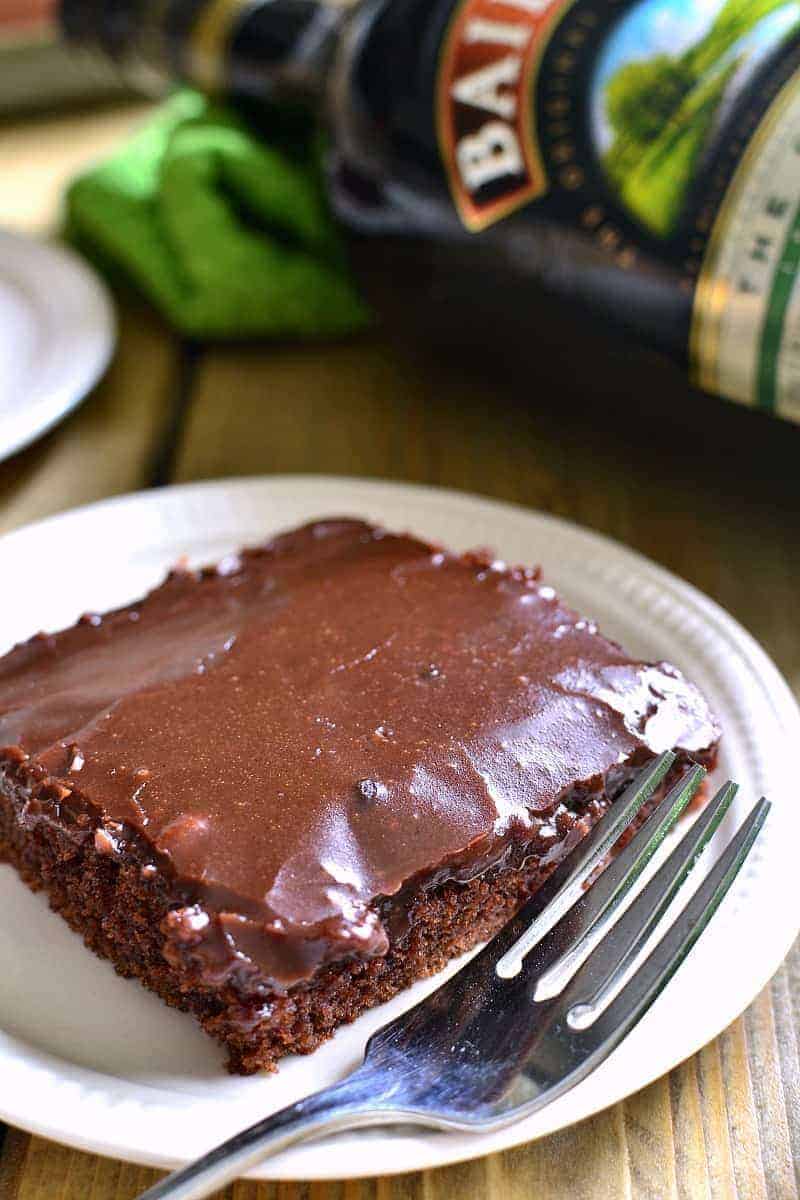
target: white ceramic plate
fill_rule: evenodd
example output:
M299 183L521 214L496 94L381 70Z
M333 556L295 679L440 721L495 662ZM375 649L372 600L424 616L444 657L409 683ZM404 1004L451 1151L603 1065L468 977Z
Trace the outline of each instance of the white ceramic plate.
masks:
M105 286L83 260L65 248L0 229L0 461L33 441L72 410L88 393L106 369L115 341L115 325L112 305Z
M488 544L513 562L544 562L548 580L637 655L668 658L686 670L711 699L726 731L721 775L731 774L743 785L726 830L762 792L775 802L766 827L736 884L695 951L638 1027L595 1074L542 1113L501 1132L482 1136L377 1129L292 1149L262 1167L263 1178L338 1178L406 1171L446 1164L523 1142L584 1118L639 1089L700 1048L743 1010L778 967L798 930L794 753L800 741L800 712L777 670L747 633L717 606L684 582L613 542L551 517L453 492L385 483L313 477L282 477L192 485L115 499L43 522L0 539L0 579L14 582L2 589L2 634L5 643L71 622L85 609L102 609L134 599L185 551L195 561L211 561L232 548L318 515L359 514L462 547ZM188 1160L235 1131L340 1076L357 1063L369 1033L442 981L426 982L357 1021L311 1057L285 1060L276 1076L231 1079L222 1069L222 1056L186 1015L173 1012L135 983L123 980L91 953L6 866L0 872L0 1116L27 1129L86 1149L146 1164L168 1166Z

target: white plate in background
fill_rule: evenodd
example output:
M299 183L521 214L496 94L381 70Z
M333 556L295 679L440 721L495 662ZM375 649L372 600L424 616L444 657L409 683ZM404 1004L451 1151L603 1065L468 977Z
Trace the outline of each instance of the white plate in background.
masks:
M594 1074L545 1111L491 1135L441 1134L419 1130L368 1130L294 1148L265 1163L255 1175L266 1178L321 1179L405 1172L475 1157L558 1130L616 1102L668 1071L719 1033L746 1007L778 967L800 927L796 857L796 748L800 741L800 712L782 677L750 636L724 611L689 585L628 549L560 519L451 491L381 482L298 476L194 484L114 499L41 522L0 539L0 578L4 579L0 650L41 628L57 629L88 609L99 610L130 601L154 584L182 553L201 563L315 516L361 515L462 548L489 545L514 563L544 563L546 579L634 654L676 662L706 692L720 719L725 733L719 777L733 776L743 787L722 829L729 831L761 793L769 795L774 807L746 865L700 943L636 1030ZM361 1018L310 1057L284 1060L277 1075L242 1079L225 1075L222 1052L185 1015L170 1010L136 983L116 977L6 866L0 868L0 1117L34 1132L92 1151L162 1168L187 1161L235 1131L338 1078L358 1062L368 1035L443 980L426 981Z
M68 414L84 398L101 377L108 365L116 338L113 308L107 289L92 269L77 255L66 248L0 229L0 461L24 447Z

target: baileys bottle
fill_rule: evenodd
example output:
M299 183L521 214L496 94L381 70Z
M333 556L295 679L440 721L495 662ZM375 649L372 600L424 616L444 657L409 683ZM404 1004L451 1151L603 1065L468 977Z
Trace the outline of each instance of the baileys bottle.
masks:
M320 107L330 130L328 181L333 209L349 236L354 263L372 297L428 334L440 331L472 358L490 352L506 359L581 358L581 338L667 354L702 389L800 422L800 0L363 0L359 4L301 0L63 0L62 19L69 37L98 43L114 55L247 102L292 99Z

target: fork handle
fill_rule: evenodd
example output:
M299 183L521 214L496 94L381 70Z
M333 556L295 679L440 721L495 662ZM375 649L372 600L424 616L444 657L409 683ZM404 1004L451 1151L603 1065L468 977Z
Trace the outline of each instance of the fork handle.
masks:
M298 1142L352 1128L421 1120L421 1114L404 1113L382 1105L374 1077L362 1067L339 1083L307 1097L238 1133L189 1165L171 1173L140 1196L138 1200L200 1200L238 1178L259 1162Z

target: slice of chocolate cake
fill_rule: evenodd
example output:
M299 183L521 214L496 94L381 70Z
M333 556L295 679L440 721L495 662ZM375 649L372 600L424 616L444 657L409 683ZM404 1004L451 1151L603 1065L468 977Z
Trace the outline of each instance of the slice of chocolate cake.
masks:
M349 519L316 522L203 571L176 571L142 602L17 646L0 664L0 850L96 952L194 1016L228 1048L232 1070L247 1072L272 1065L287 1052L310 1052L337 1027L494 933L586 832L640 766L666 747L711 766L719 734L703 697L670 665L637 663L564 605L534 570L511 569L479 555L459 555Z

